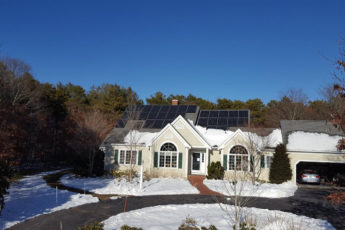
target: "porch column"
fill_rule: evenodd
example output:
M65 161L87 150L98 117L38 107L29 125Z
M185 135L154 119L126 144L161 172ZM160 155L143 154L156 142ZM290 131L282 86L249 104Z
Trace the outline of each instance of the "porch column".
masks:
M206 152L206 160L205 161L206 165L205 174L208 175L208 171L209 159L210 155L209 157L209 150L207 147Z
M185 161L185 173L187 179L188 177L188 169L189 165L188 164L189 152L189 148L186 147L185 150L186 154Z

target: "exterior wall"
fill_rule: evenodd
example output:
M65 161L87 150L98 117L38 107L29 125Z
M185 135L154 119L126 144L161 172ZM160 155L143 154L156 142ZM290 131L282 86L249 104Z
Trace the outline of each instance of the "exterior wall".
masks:
M296 182L296 168L298 163L303 161L306 162L319 162L340 163L345 163L345 154L341 153L333 153L335 154L327 153L318 153L298 152L287 152L289 156L292 172L292 176L291 181Z
M151 169L153 174L157 174L161 176L182 177L187 177L186 172L187 174L188 164L187 162L186 164L186 160L188 156L188 151L186 148L184 143L177 137L175 133L168 129L159 137L155 140L155 142L152 147L151 158L152 160L149 166ZM178 157L177 162L179 161L179 153L182 153L182 167L180 170L177 166L177 168L159 168L161 167L154 168L154 163L153 161L155 152L159 152L162 145L169 142L176 146L177 150ZM159 163L159 159L158 157L158 161Z
M210 162L209 160L210 164L212 162L217 162L217 161L221 162L221 154L219 150L212 150L208 153L210 153Z
M196 146L200 147L205 145L193 134L193 133L190 129L190 127L187 127L183 121L182 120L178 120L173 126L180 135L192 146Z

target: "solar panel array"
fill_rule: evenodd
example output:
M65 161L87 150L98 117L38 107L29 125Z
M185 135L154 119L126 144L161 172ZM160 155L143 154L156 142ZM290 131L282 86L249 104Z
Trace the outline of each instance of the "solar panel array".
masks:
M180 115L185 116L186 113L197 113L197 105L141 105L135 107L131 109L127 108L118 122L116 126L118 128L125 128L128 119L145 121L142 128L149 128L160 129L166 126L166 124L170 123L176 118Z
M250 118L249 110L200 110L200 112L199 117L196 124L207 128L223 129L225 130L231 127L240 127L247 126L249 123L249 116Z

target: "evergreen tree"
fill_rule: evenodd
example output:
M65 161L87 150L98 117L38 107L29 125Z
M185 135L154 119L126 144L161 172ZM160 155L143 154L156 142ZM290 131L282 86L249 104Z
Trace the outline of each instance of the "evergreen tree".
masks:
M286 148L284 144L280 144L276 146L275 150L275 154L274 154L272 163L270 169L269 179L271 183L280 184L289 180L291 180L292 174L292 172L289 158L286 152Z

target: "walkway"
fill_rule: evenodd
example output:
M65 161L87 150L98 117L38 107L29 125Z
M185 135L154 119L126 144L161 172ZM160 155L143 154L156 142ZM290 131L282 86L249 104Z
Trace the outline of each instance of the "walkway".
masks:
M223 196L223 195L217 192L211 190L206 186L203 183L204 178L205 180L205 176L197 175L189 175L188 178L191 184L199 190L201 195L206 195L219 196Z

